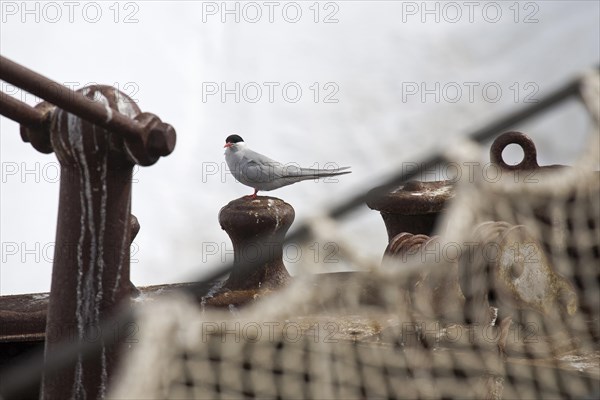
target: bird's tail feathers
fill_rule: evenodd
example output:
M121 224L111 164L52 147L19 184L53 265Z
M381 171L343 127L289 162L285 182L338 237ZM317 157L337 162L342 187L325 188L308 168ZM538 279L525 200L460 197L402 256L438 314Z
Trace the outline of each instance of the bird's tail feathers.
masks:
M314 178L314 179L324 177L328 177L347 174L351 173L351 171L345 171L351 168L349 167L340 167L342 168L330 169L322 169L300 168L300 175L307 178L307 179Z

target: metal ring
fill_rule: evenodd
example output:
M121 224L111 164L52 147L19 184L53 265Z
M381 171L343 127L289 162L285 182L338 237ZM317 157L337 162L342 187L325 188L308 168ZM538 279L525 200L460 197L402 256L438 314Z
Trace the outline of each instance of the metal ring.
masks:
M491 162L500 166L501 168L511 170L527 170L539 168L537 161L537 150L532 140L526 135L520 132L507 132L496 138L490 149L490 158ZM510 144L517 144L522 148L524 155L523 160L519 163L515 165L508 165L504 160L502 156L502 151Z

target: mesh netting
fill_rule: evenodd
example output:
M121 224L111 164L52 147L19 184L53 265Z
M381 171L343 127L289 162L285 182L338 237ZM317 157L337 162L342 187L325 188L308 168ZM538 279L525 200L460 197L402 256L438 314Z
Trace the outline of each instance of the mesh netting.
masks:
M251 306L224 310L203 309L193 300L181 296L153 302L139 310L139 341L124 361L110 398L322 398L427 398L444 399L483 398L596 398L600 392L600 176L597 172L598 148L598 87L596 75L583 92L595 123L589 150L573 168L538 170L535 175L505 173L498 181L459 182L451 206L436 236L407 235L390 245L379 270L347 275L343 282L334 277L299 274L289 288L265 297ZM462 157L473 158L472 146L461 146Z

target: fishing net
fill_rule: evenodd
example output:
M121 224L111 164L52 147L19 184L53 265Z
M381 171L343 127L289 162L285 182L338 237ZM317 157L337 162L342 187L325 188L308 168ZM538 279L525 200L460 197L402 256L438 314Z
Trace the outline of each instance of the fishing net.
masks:
M265 295L250 306L219 309L203 307L195 300L179 294L148 302L138 310L136 343L132 343L113 385L109 398L157 399L276 398L354 399L373 398L491 399L598 398L600 391L600 177L596 171L599 157L599 79L595 73L586 79L582 95L594 122L589 149L574 166L563 168L543 168L528 172L504 170L499 178L456 182L455 195L434 236L406 234L392 238L380 267L373 270L348 274L298 274L288 288ZM474 159L480 150L473 143L462 144L451 156L457 162Z

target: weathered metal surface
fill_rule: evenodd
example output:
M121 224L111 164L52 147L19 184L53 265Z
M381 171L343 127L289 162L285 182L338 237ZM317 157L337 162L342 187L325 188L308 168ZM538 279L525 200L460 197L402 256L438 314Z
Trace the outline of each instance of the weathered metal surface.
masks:
M23 341L32 341L43 340L45 335L47 307L49 298L49 293L39 293L35 294L0 296L0 342Z
M523 133L514 131L504 133L496 138L490 148L490 161L495 164L506 170L517 171L526 171L537 170L546 172L564 167L563 165L557 165L539 166L537 160L537 150L533 141L529 136ZM522 149L523 153L523 157L522 161L514 165L507 164L504 160L502 153L506 147L511 144L518 144Z
M100 327L101 321L115 309L119 303L137 292L129 279L129 247L139 225L131 213L131 178L134 164L151 165L161 157L171 153L175 145L175 131L153 114L141 113L135 102L124 94L108 86L94 85L75 92L4 58L0 58L0 77L53 103L43 102L32 108L17 101L5 100L0 103L2 113L20 122L22 139L43 153L55 152L61 165L61 181L56 242L51 289L46 321L46 353L53 351L58 342L88 340ZM79 360L72 368L54 372L44 378L42 390L45 398L103 397L112 370L116 363L116 346L103 346L98 356ZM1 317L14 328L11 334L38 340L45 315L39 309L36 314L27 313L13 314L7 311ZM14 340L9 338L10 332L5 332L5 339Z
M287 231L293 222L295 214L292 206L277 198L262 196L252 199L245 197L232 201L220 210L219 217L219 223L229 236L233 244L234 254L234 268L222 289L235 290L243 290L274 289L284 286L289 282L290 276L285 267L282 259L284 238ZM259 263L251 268L245 268L245 266Z
M60 194L55 252L46 330L46 354L65 340L88 340L89 331L100 329L101 323L121 302L130 296L129 263L131 192L131 179L134 162L130 158L123 138L56 107L51 116L51 143L61 165ZM99 356L80 360L74 366L44 377L42 390L46 399L102 397L108 384L108 379L116 363L116 348L102 346ZM123 94L108 86L93 86L80 90L89 102L96 101L106 107L117 110L132 119L141 112L136 104Z
M389 243L385 250L385 255L406 257L415 253L427 242L434 238L438 238L438 236L430 237L423 234L417 234L417 235L407 232L403 232L393 237Z
M511 131L498 136L494 141L490 149L490 161L507 170L527 170L540 168L537 162L537 150L532 140L525 134L518 132ZM522 148L524 155L523 160L517 164L513 165L510 165L505 162L503 158L502 153L506 147L511 144L517 144Z
M46 334L46 317L50 293L36 293L31 294L0 296L0 376L4 376L28 357L43 353ZM133 304L140 304L151 302L166 296L183 291L192 292L201 296L209 292L210 288L219 282L207 282L204 287L200 287L196 284L188 283L158 285L138 288L140 293L135 299ZM129 343L135 343L138 339L138 326L129 324L122 327L110 326L111 334L118 335ZM30 399L39 398L41 378L41 373L31 386L21 388L17 396L8 398ZM72 331L74 339L74 329Z
M22 125L38 129L42 129L47 125L49 114L45 112L39 107L33 107L0 91L0 110L1 114L17 122ZM51 148L47 151L47 152L51 152Z
M34 148L42 153L47 154L54 152L52 145L50 135L50 130L51 116L56 107L48 102L44 101L39 103L31 109L36 111L43 115L40 123L34 123L30 124L26 123L21 123L20 128L20 134L23 141L31 144Z
M0 343L13 343L35 341L44 342L46 333L46 321L50 292L40 293L0 296ZM192 286L192 283L181 283L177 284L166 284L143 287L136 287L140 294L134 299L134 303L143 303L147 301L152 301L163 296L178 292L178 290L184 290ZM198 294L203 295L207 293L211 287L219 282L208 282L204 291L199 291Z
M531 138L522 132L510 131L498 136L493 143L490 149L490 161L505 170L522 171L528 171L533 173L528 176L530 183L533 178L544 177L543 174L537 175L533 172L556 172L562 168L570 168L569 166L557 164L551 165L539 166L537 159L537 150ZM524 154L523 160L519 163L515 165L510 165L505 162L502 155L505 148L511 144L516 144L520 146ZM595 173L600 179L600 174L597 170ZM538 182L536 180L532 182Z
M110 107L104 102L94 102L81 90L75 92L68 88L4 57L0 56L0 79L12 84L40 97L52 104L98 126L105 128L127 139L125 144L134 162L140 165L152 165L162 156L170 154L174 149L176 141L175 130L169 125L163 122L155 115L148 113L140 113L137 109L135 120L128 111ZM24 108L23 104L18 104L14 101L5 98L1 105L2 114L14 119L26 126L38 129L40 116L38 112ZM118 103L124 100L135 105L126 95ZM22 133L24 140L28 141L28 135ZM28 119L32 124L28 125Z
M380 212L386 226L389 241L398 234L404 232L429 235L433 233L440 214L447 208L448 202L454 195L453 187L450 181L440 181L430 182L410 181L405 184L391 191L382 193L379 189L375 189L370 192L367 204L370 208Z

